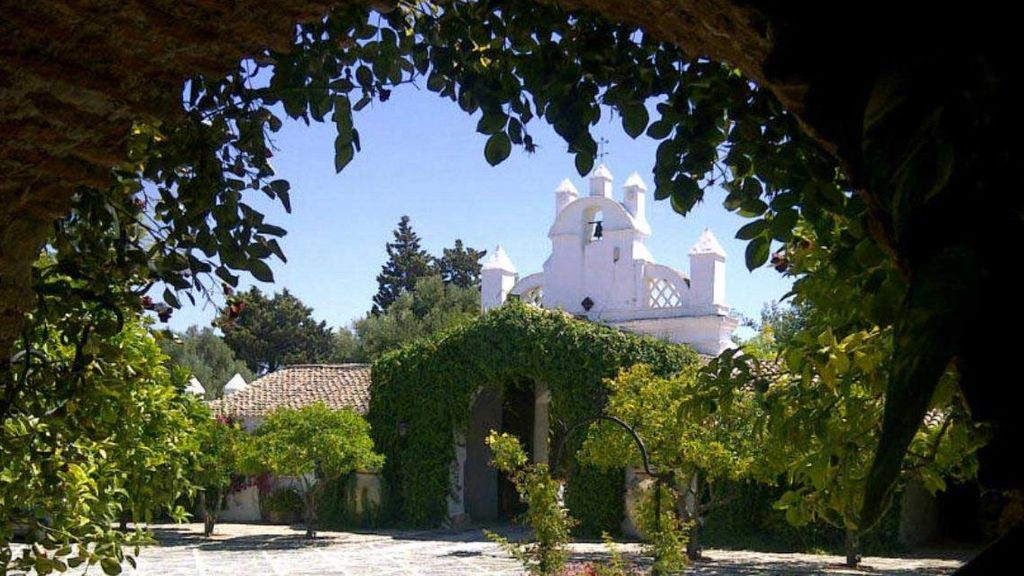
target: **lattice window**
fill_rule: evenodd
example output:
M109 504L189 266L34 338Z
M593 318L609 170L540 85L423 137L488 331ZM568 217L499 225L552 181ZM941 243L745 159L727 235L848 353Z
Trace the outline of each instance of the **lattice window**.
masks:
M648 302L649 308L673 308L680 307L682 303L681 296L675 286L670 280L663 278L648 279L649 298Z
M538 307L542 307L543 295L543 288L539 286L534 288L533 288L522 294L520 298L522 302Z

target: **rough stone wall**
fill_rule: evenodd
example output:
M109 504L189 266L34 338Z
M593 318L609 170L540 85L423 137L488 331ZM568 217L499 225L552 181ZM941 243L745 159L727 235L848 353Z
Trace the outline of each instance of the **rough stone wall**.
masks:
M0 355L4 355L19 332L23 313L31 303L30 268L56 217L64 214L76 185L107 185L109 169L123 159L125 139L133 119L168 119L179 113L183 79L195 73L218 75L229 71L240 59L266 46L284 50L290 45L295 22L322 15L333 2L297 0L254 1L180 0L135 1L131 0L1 0L0 5Z

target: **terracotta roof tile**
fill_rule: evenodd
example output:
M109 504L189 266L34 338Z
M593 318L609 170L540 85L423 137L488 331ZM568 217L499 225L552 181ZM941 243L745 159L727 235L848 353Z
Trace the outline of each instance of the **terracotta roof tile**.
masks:
M214 414L237 418L264 416L278 407L301 408L322 400L329 408L338 409L345 407L353 408L361 414L366 414L369 405L371 377L370 365L365 364L318 364L289 366L254 380L247 389L209 403Z

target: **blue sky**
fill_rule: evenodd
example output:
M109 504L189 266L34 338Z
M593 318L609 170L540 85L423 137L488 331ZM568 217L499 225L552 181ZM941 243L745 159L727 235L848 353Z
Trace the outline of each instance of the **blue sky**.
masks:
M386 258L385 248L400 217L407 213L426 250L436 254L460 237L469 246L491 251L500 242L522 275L538 271L551 249L546 233L554 217L554 188L568 176L583 194L587 183L578 176L564 143L542 120L534 120L529 127L539 150L531 156L518 147L499 167L488 166L482 153L486 137L474 131L479 114L470 117L453 103L426 90L404 85L386 103L377 102L354 114L363 149L340 175L335 173L333 159L333 123L307 125L289 119L274 140L276 148L272 162L279 175L292 183L292 213L287 215L279 205L256 195L248 199L266 212L269 221L289 230L281 243L289 262L271 261L276 283L269 285L242 278L268 292L287 288L314 309L314 316L334 327L344 326L367 312L377 288L375 278ZM621 200L621 185L635 169L648 185L648 216L653 232L647 243L657 261L687 271L687 252L705 226L711 228L727 251L727 302L746 316L756 317L764 303L778 299L789 290L791 283L769 268L748 272L743 262L744 243L734 239L735 231L747 221L721 208L722 190L707 190L704 201L684 218L673 212L667 201L653 201L652 171L657 143L643 135L635 141L623 133L619 119L606 110L601 122L593 129L594 136L609 139L605 161L615 178L616 199ZM168 326L180 331L193 324L208 325L216 313L209 303L176 311Z

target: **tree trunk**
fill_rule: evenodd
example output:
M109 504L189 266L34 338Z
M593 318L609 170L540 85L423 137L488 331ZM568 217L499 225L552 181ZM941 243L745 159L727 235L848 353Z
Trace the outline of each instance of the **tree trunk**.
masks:
M849 528L847 527L845 541L846 565L850 567L857 567L862 559L859 553L859 535L857 530Z
M200 505L203 517L204 529L204 536L208 537L212 536L216 522L220 509L220 505L222 498L220 488L214 492L212 503L209 501L205 490L200 493Z
M701 558L700 533L702 522L700 511L700 494L702 486L699 475L695 472L684 487L676 483L676 489L679 496L676 500L676 512L679 518L689 526L686 550L687 558L692 561Z
M312 490L307 490L304 496L305 505L304 518L306 529L305 537L313 540L316 536L316 528L317 516L315 496Z

